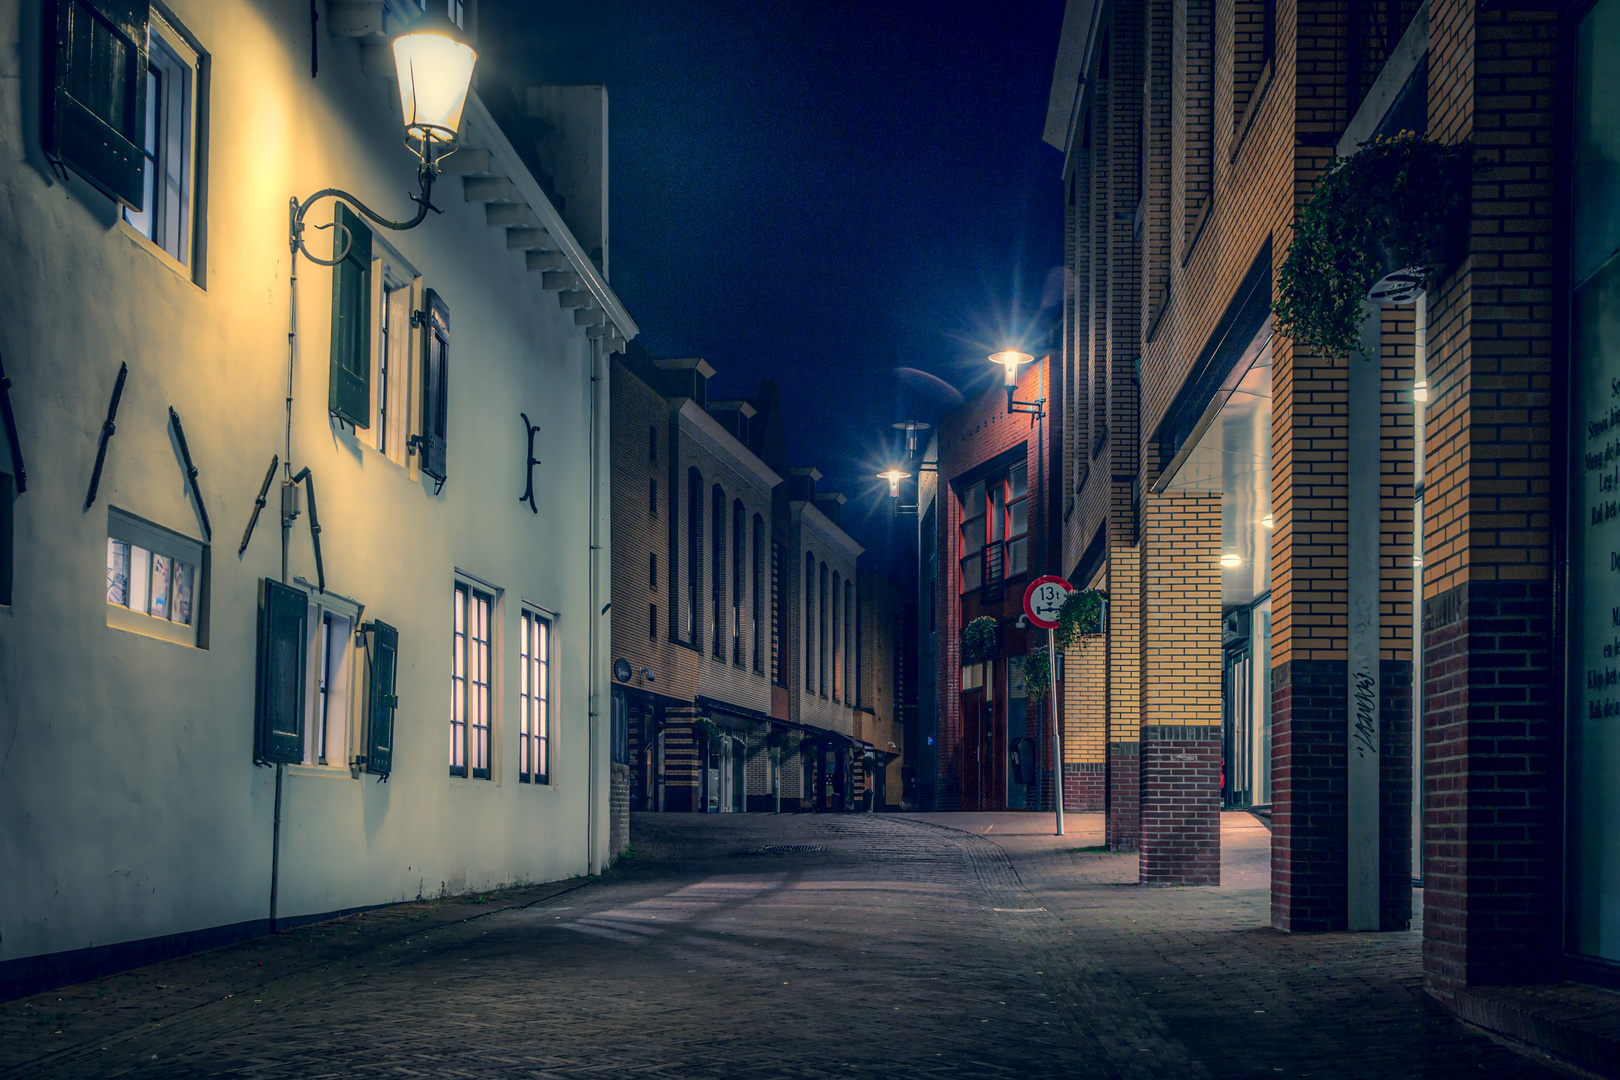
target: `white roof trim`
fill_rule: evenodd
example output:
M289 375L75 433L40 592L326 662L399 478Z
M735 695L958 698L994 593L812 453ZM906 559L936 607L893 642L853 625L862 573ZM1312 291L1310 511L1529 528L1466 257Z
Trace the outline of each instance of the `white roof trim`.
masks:
M469 91L464 122L476 133L478 142L489 149L500 173L506 176L533 212L546 232L555 238L574 270L626 342L639 334L639 329L566 225L476 93Z
M693 399L685 399L678 414L681 421L695 429L694 433L710 443L710 449L720 457L733 459L756 477L770 489L781 483L783 479L697 404Z
M1066 153L1092 43L1095 23L1101 7L1095 0L1067 0L1051 84L1043 141Z
M799 501L794 504L799 506L804 517L814 528L831 542L844 549L852 559L858 559L866 550L812 503ZM801 548L804 547L801 534Z

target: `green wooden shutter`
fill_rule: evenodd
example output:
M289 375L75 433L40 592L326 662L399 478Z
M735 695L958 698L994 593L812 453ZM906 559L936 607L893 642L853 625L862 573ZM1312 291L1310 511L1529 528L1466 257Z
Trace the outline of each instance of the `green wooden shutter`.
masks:
M136 210L143 209L148 69L149 0L49 0L45 6L41 136L45 151L111 197Z
M259 613L255 747L255 761L267 763L290 763L302 760L301 738L305 691L307 599L305 594L271 579L264 579Z
M436 291L429 289L426 293L426 325L424 335L424 387L422 428L422 472L442 482L447 477L448 349L449 321L448 307Z
M397 706L396 682L398 640L398 629L380 621L372 621L368 627L372 633L371 662L371 680L368 709L367 754L367 773L386 777L391 771L394 719Z
M371 290L372 232L355 213L339 202L335 209L335 222L348 230L350 245L344 257L333 269L332 341L329 392L329 411L357 428L369 428L371 355ZM343 232L334 228L334 257L342 247Z

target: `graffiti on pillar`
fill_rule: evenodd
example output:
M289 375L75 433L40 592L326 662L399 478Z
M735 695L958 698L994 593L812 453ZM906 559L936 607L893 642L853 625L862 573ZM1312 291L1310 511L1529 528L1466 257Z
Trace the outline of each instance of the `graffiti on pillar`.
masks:
M1377 733L1377 699L1375 682L1372 675L1364 670L1358 670L1354 675L1355 686L1354 695L1355 720L1354 737L1358 757L1378 754Z

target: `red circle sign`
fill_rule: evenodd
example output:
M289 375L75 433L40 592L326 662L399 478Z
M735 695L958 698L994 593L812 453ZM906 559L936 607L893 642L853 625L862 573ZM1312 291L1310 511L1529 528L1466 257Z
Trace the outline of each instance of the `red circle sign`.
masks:
M1030 621L1039 628L1051 630L1057 627L1061 608L1072 588L1068 581L1056 575L1044 575L1033 580L1026 589L1023 599L1023 610Z

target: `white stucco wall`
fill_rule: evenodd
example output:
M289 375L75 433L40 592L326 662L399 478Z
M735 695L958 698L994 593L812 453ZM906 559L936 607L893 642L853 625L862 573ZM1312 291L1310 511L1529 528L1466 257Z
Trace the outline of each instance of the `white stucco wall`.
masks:
M205 288L118 219L112 204L77 176L65 184L52 175L39 149L38 0L0 0L0 274L10 287L9 313L0 337L31 481L16 505L16 596L0 622L0 961L265 919L269 908L274 769L252 765L257 582L281 571L276 486L244 559L235 552L271 454L283 453L289 317L288 197L344 187L386 214L409 217L415 161L402 144L393 82L361 75L355 42L322 35L320 77L309 78L308 6L294 0L173 0L169 8L212 56ZM588 872L588 813L597 811L596 864L606 855L607 742L589 756L591 343L460 186L445 176L434 194L439 214L413 232L383 234L451 307L448 481L442 491L338 428L326 415L332 271L301 260L291 462L315 476L328 587L401 631L393 773L387 784L343 770L288 766L284 790L279 912L282 918ZM209 648L197 650L107 626L104 582L107 507L118 507L199 539L202 533L168 429L168 405L182 414L213 529ZM447 776L451 592L458 569L502 589L495 643L494 780ZM517 626L522 601L554 611L552 784L517 783ZM131 369L96 506L81 509L118 362ZM542 427L535 443L538 516L516 501L525 484L522 411ZM306 519L292 533L290 576L316 579ZM605 550L596 607L607 603ZM310 220L331 222L329 201ZM310 244L328 252L329 231Z

